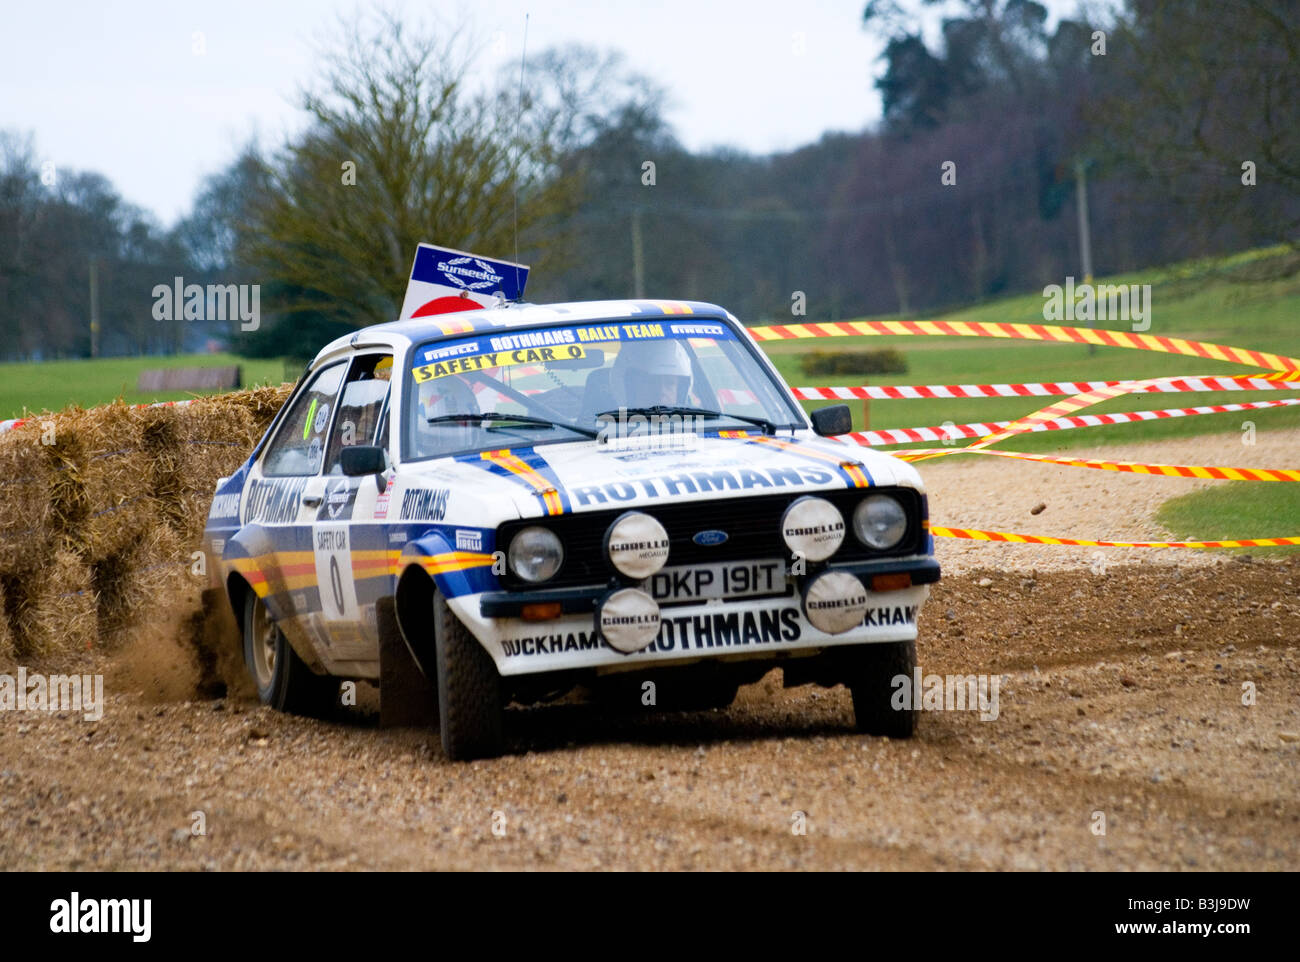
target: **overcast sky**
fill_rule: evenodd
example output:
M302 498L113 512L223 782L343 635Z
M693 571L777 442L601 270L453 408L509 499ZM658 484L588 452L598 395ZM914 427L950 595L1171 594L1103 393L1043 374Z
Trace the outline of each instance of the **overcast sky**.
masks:
M312 53L340 15L357 9L357 0L94 0L6 4L0 31L0 128L33 133L40 161L105 173L125 197L171 223L187 210L200 180L230 162L238 145L255 134L270 147L298 128L297 91L318 72ZM416 20L437 9L449 21L462 17L474 27L485 72L519 60L527 11L529 52L572 41L622 50L631 66L667 87L673 102L666 116L691 150L726 144L762 154L815 141L825 130L858 130L879 118L880 102L871 82L883 44L859 26L864 0L444 0L391 0L386 6ZM196 34L201 34L202 53L195 53Z

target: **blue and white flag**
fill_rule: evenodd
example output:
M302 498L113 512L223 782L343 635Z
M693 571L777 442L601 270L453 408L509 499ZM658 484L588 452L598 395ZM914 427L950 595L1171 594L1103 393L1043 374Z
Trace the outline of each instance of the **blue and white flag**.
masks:
M400 316L403 319L469 310L474 310L521 298L528 274L528 266L489 258L474 254L422 243L418 246Z

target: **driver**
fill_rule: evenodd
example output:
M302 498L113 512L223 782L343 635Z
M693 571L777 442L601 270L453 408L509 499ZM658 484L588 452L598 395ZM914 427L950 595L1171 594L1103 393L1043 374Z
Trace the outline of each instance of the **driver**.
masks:
M429 419L445 415L482 413L472 386L461 375L448 375L424 382L418 386L418 403L417 436L420 448L427 453L455 450L470 446L478 433L479 422L428 424Z
M451 414L476 414L481 412L472 387L459 375L449 375L427 381L419 386L420 406L424 419Z
M621 349L611 368L610 383L618 406L629 408L682 405L687 403L692 382L692 368L690 358L681 343L675 340L629 341Z

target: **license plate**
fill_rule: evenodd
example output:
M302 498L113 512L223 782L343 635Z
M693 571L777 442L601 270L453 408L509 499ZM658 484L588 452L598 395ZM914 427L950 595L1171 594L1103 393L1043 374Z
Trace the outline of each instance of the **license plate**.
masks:
M780 558L756 561L741 561L689 566L667 567L651 577L649 587L651 595L658 601L667 603L739 598L786 593L785 564Z

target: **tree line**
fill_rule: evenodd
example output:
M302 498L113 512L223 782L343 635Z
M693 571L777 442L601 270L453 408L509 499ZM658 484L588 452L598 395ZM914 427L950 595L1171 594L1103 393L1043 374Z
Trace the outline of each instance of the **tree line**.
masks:
M690 152L664 118L665 91L614 55L579 46L549 50L479 88L470 87L458 35L410 28L389 14L362 13L321 56L322 72L302 98L306 132L270 149L252 143L202 185L189 215L169 230L122 200L104 178L89 172L43 176L28 138L0 136L0 300L8 358L177 351L218 336L245 354L303 357L340 332L396 317L416 243L425 240L534 264L530 301L647 296L715 300L747 321L927 313L1083 276L1076 205L1086 183L1094 273L1103 275L1260 244L1295 243L1300 222L1300 132L1293 120L1300 93L1300 3L1287 0L1129 0L1103 21L1068 16L1050 25L1046 8L1032 0L870 0L859 25L884 41L878 79L884 119L858 133L830 133L800 149L763 156L725 149ZM255 331L227 323L158 322L148 292L177 274L196 281L260 285L263 320ZM943 12L936 37L919 28L928 6ZM92 296L98 301L98 333L89 326Z

